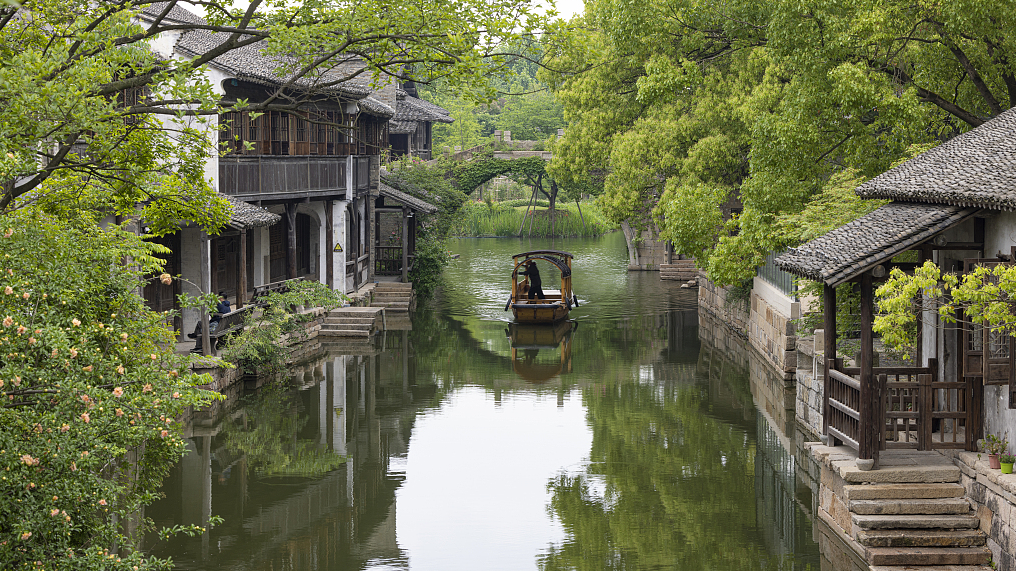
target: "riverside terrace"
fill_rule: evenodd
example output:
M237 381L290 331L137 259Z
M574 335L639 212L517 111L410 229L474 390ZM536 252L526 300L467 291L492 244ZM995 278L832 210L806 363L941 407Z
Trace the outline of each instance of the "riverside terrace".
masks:
M1011 524L1016 508L1016 477L991 470L975 451L984 434L1016 435L1016 374L1013 338L998 329L976 326L946 327L935 310L919 315L916 367L875 367L873 321L874 283L885 278L893 267L911 271L915 265L893 261L901 252L916 251L918 264L930 259L945 271L966 272L977 266L1016 263L1016 110L1009 110L974 129L880 175L855 189L859 197L894 201L777 258L776 264L790 273L824 284L824 376L821 413L823 445L814 445L811 454L823 464L820 503L827 515L874 565L983 565L986 547L994 567L1016 570L1016 535ZM861 349L857 367L846 368L836 352L836 286L853 282L860 292ZM983 532L960 536L944 532L964 529ZM963 496L968 505L948 499Z

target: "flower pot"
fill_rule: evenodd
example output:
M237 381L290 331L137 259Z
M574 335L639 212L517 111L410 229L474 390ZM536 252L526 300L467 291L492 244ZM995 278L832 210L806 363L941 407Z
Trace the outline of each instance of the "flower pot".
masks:
M1000 464L1001 468L1001 473L1008 474L1012 474L1013 472L1013 463L1002 463Z
M1000 461L999 454L989 454L989 467L992 469L1000 469Z

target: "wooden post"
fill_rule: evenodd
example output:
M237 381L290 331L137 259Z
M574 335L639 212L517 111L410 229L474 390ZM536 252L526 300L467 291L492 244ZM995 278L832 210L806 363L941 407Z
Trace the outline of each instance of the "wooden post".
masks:
M210 260L209 252L210 242L206 233L202 230L200 243L201 265L201 285L202 293L208 293L211 289ZM203 355L207 355L211 354L209 323L209 317L207 308L202 307L201 311L202 339L202 351Z
M876 396L878 392L873 374L873 294L872 276L870 272L865 272L861 275L860 312L861 357L860 362L860 429L858 459L874 460L874 469L878 466L878 431L882 428L877 426L876 419L880 416L875 409L877 402Z
M932 450L932 414L933 410L932 375L928 374L918 374L917 378L919 390L918 413L918 450Z
M518 237L521 239L525 225L526 218L529 214L536 196L537 190L534 184L532 196L530 202L524 215L524 217L519 230Z
M297 242L296 227L297 209L298 205L294 203L289 203L285 205L285 211L287 222L287 248L286 252L287 272L287 279L293 279L297 277Z
M326 244L325 255L326 282L329 289L334 289L334 250L335 242L334 237L333 214L333 201L329 199L325 201L325 231L326 235L325 240Z
M402 211L402 257L402 283L408 283L408 250L409 246L408 223L408 207L403 204Z
M582 220L583 229L584 233L586 230L586 226L581 208L581 206L578 198L576 198L576 203L580 216L581 222Z
M822 417L822 435L828 435L830 408L829 402L831 386L829 370L831 360L836 360L836 288L825 284L823 289L824 295L823 315L824 319L824 371ZM839 445L839 441L833 437L829 437L828 445L833 446Z
M236 309L242 308L246 302L247 279L247 229L245 228L240 231L239 256L239 275L236 296Z

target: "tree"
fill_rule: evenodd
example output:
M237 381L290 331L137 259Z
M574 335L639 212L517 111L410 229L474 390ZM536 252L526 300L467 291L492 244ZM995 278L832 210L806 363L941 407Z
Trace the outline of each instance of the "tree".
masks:
M664 232L689 255L698 255L715 281L735 284L752 275L766 252L794 243L778 232L780 217L801 211L835 174L852 169L862 181L881 172L900 159L975 126L1011 105L1016 98L1013 68L1012 11L1004 6L980 0L948 4L864 1L847 4L825 0L816 3L735 1L720 4L693 0L657 0L635 3L624 0L588 1L585 16L555 38L547 73L557 77L548 80L565 106L569 127L565 140L557 146L552 171L580 178L599 168L606 171L604 204L615 220L657 217ZM667 217L714 207L733 195L741 199L743 212L713 234L716 247L705 247L695 235L705 229L681 217L673 225Z
M427 83L440 79L456 91L488 99L494 92L484 77L504 64L497 47L507 40L531 33L542 25L543 17L533 14L529 1L493 0L426 4L384 1L275 3L255 0L240 10L229 0L202 2L207 20L196 19L177 2L101 0L84 4L68 0L0 7L0 181L7 181L0 196L0 210L6 211L31 200L55 211L86 209L143 218L154 233L172 232L179 220L189 220L213 231L226 220L227 205L213 193L204 177L205 162L213 155L214 118L229 108L293 112L325 91L347 81L368 79L377 86L399 76ZM278 89L262 103L220 101L201 66L231 51L257 49L277 62ZM183 33L213 34L208 51L190 60L164 60L152 49L156 42Z
M185 452L177 418L190 406L203 406L217 396L194 387L211 379L191 372L185 357L173 354L173 338L163 315L152 312L135 292L143 276L157 268L156 247L115 225L103 231L88 223L73 225L27 209L4 216L0 247L0 321L4 349L0 364L0 457L4 477L0 479L0 559L7 568L84 569L155 569L163 565L128 548L147 526L137 514L156 497L158 486L169 467ZM129 267L122 263L126 258L137 262Z

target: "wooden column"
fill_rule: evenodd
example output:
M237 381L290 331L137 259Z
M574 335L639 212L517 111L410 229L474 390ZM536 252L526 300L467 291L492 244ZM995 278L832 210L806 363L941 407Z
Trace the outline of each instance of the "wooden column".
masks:
M285 205L285 212L287 220L287 248L286 252L287 272L287 279L293 279L297 277L297 271L296 267L297 261L297 241L296 230L297 204L290 203Z
M822 417L822 435L828 435L830 411L829 401L830 397L830 364L836 357L836 288L825 284L823 289L824 295L823 317L824 321L824 371ZM841 444L838 440L830 435L828 445L835 446Z
M402 207L402 277L402 283L408 283L408 257L409 243L408 220L408 208L405 206Z
M240 231L239 248L239 272L236 297L236 309L242 308L246 302L247 279L247 229L245 228Z
M325 239L326 243L325 254L326 283L330 289L334 289L334 248L335 244L334 235L333 204L333 200L329 199L325 201L325 231L326 235Z
M877 381L873 376L873 288L871 272L864 272L860 279L860 350L860 429L858 459L874 460L874 469L878 466L879 431L878 420L881 416L878 410L878 393Z

